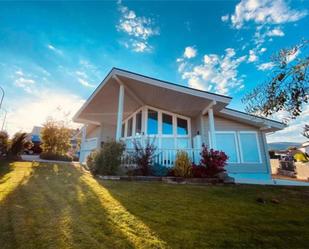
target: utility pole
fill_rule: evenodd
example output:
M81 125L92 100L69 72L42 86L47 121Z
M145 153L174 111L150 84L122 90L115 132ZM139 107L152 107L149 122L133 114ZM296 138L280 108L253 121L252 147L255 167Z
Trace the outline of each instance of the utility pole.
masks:
M6 119L7 113L7 112L8 111L4 110L5 113L2 125L1 131L3 131Z
M0 86L0 88L2 92L2 96L0 102L0 108L1 110L3 100L5 95L5 93L4 89Z

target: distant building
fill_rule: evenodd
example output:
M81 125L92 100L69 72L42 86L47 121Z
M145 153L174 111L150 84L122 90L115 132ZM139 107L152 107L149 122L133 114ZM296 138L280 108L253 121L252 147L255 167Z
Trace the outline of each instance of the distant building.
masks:
M305 142L304 142L299 149L303 152L309 154L309 141Z

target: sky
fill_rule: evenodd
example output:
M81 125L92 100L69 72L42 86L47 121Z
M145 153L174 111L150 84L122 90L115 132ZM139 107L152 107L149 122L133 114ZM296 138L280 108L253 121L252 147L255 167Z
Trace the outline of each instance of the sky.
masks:
M245 106L241 101L242 97L256 86L264 82L270 74L272 69L271 56L281 48L292 46L309 37L309 1L262 0L220 1L143 1L55 2L0 2L0 86L6 89L0 119L1 126L5 113L3 109L7 110L5 128L11 134L17 131L30 131L34 125L40 125L49 117L68 120L72 117L112 68L117 67L183 85L227 95L233 97L230 107L243 111ZM289 141L306 141L300 134L305 123L309 123L309 105L301 117L291 122L289 127L268 137L268 142Z

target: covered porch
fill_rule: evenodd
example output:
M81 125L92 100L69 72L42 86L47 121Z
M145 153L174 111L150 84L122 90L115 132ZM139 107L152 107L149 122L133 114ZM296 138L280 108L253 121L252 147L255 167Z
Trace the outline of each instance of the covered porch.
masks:
M123 141L126 145L126 154L132 151L134 141L139 141L144 144L147 139L154 143L157 149L156 152L155 163L166 166L172 166L174 162L175 156L178 150L183 150L187 151L192 161L196 161L199 155L204 136L208 134L203 134L204 128L204 116L208 116L209 138L208 145L213 148L216 148L215 124L214 119L214 112L219 112L229 103L231 98L224 96L185 87L117 69L113 69L96 90L74 118L76 122L81 122L86 124L83 130L84 134L82 144L82 150L86 153L82 157L83 162L88 154L92 150L100 147L103 142L112 139L119 141ZM90 130L96 130L95 134L90 134Z

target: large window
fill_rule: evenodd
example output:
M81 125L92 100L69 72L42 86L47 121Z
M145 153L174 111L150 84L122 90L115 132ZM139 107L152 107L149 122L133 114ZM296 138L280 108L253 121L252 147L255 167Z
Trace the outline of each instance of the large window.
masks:
M120 136L124 137L125 135L125 123L122 124L122 129L121 133L122 135Z
M239 134L240 146L242 158L242 161L245 163L260 163L259 144L258 146L257 134L254 132L240 132Z
M217 132L216 135L217 149L226 153L229 158L228 157L228 162L233 163L235 163L239 161L238 158L237 148L236 137L236 133L232 132Z
M128 120L127 135L128 137L132 136L133 121L133 118L131 118Z
M158 112L150 109L148 109L148 113L147 126L147 134L157 134L158 132Z
M163 113L162 116L162 134L167 135L169 134L173 134L173 117L170 115Z
M136 116L136 132L135 130L136 135L137 135L141 134L142 130L142 111L141 111L137 113Z
M177 134L180 135L188 135L188 123L186 119L178 118L177 119Z

